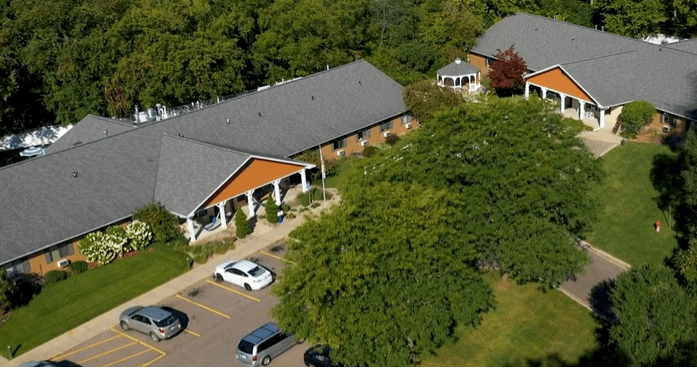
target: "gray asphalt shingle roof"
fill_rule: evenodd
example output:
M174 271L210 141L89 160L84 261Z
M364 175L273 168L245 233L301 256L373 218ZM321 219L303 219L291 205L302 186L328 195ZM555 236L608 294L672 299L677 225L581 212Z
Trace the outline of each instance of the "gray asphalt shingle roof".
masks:
M162 199L183 212L201 198L210 186L216 187L235 170L242 154L251 154L274 158L287 157L331 140L406 112L401 86L368 63L361 60L169 119L114 133L117 125L110 119L88 116L74 128L76 135L62 143L60 138L48 155L0 168L0 185L4 190L0 200L1 219L0 224L0 265L49 246L81 235L130 216L134 210L156 199ZM182 193L182 187L170 181L184 180L183 175L190 175L191 192ZM103 138L102 122L108 126L109 137ZM204 170L211 183L199 183ZM79 139L92 140L73 147L73 143ZM167 190L182 194L176 201ZM164 172L165 166L181 175ZM219 166L221 159L229 160L223 168ZM87 122L87 128L80 131L82 122ZM189 140L175 139L180 134ZM214 149L211 145L229 150Z
M88 115L60 138L47 148L47 153L53 153L87 143L100 139L105 138L105 130L107 135L113 135L127 131L135 128L132 124L128 124L123 121L90 115Z
M487 30L479 39L472 52L493 58L497 50L504 50L513 45L526 62L529 70L538 71L560 64L575 80L603 106L610 106L638 99L649 100L660 110L694 118L697 106L697 54L687 51L697 51L697 44L694 40L668 45L656 45L614 34L524 13L520 13L503 19Z
M474 74L479 73L480 69L468 63L460 61L459 63L456 61L442 68L437 71L438 74L442 76L454 76L470 74Z
M183 216L187 216L193 211L249 159L250 155L182 138L163 136L160 151L160 158L154 195L154 200L163 204L168 210Z

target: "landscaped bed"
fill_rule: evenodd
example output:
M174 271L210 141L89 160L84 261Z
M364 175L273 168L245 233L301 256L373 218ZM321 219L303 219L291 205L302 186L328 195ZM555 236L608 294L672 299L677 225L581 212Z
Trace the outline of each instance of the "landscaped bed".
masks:
M143 251L136 256L119 260L110 264L72 276L67 279L45 287L25 306L13 311L12 317L0 328L0 346L12 346L16 356L26 352L120 305L142 294L187 271L189 267L186 254L177 251L163 250ZM7 349L0 349L4 358L9 358Z
M675 234L668 225L675 225L668 212L659 209L657 200L659 193L654 187L650 174L654 166L654 159L664 157L673 158L677 155L666 146L642 143L628 142L626 146L619 146L601 158L608 177L603 185L599 186L594 194L600 198L603 208L591 234L586 240L591 244L634 266L650 263L661 263L677 246ZM655 232L653 224L659 219L663 225L660 233Z
M421 366L504 366L579 365L582 359L591 355L600 346L596 341L595 330L600 327L591 312L557 290L541 291L538 284L530 284L521 286L510 280L502 281L494 274L489 274L484 276L493 289L496 299L496 309L484 315L482 323L475 328L469 327L457 327L456 332L457 342L452 345L445 345L438 350L436 357L425 358Z

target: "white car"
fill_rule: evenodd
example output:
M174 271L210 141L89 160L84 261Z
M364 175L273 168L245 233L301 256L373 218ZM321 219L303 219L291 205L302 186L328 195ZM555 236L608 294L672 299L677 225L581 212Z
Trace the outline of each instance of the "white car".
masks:
M258 290L270 285L274 280L274 275L267 269L253 262L245 260L237 261L231 260L223 263L215 267L215 278L219 281L225 281L243 287L247 290Z

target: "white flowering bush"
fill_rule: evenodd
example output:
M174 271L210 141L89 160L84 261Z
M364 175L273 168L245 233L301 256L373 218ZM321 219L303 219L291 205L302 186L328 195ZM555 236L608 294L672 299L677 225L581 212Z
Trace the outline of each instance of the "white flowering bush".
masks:
M144 222L137 220L135 220L127 226L125 230L127 238L129 239L128 248L132 250L140 250L146 247L150 242L152 238L152 232L149 226Z
M124 246L128 239L118 235L105 233L97 231L89 234L84 237L79 241L78 246L80 253L86 256L88 262L97 262L101 264L106 264L110 263L119 256L123 255L124 251Z

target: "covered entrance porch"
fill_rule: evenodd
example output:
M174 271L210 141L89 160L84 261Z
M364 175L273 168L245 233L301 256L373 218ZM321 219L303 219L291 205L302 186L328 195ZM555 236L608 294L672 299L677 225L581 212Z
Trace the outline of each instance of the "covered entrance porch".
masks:
M525 89L525 98L529 99L530 92L536 93L539 97L556 103L556 112L561 114L566 117L582 121L585 125L589 126L595 130L606 128L606 112L608 109L600 106L593 102L570 95L528 82L526 82Z

